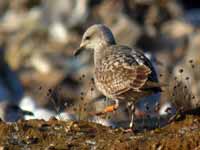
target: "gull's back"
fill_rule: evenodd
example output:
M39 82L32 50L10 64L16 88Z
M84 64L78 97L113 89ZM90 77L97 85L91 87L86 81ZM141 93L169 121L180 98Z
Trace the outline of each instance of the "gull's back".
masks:
M112 45L107 48L107 53L105 57L101 59L101 61L98 66L95 67L95 81L98 89L103 92L104 95L110 98L122 99L129 101L135 101L140 98L161 91L157 83L158 83L156 72L151 63L144 55L141 51L135 50L126 46L118 45Z

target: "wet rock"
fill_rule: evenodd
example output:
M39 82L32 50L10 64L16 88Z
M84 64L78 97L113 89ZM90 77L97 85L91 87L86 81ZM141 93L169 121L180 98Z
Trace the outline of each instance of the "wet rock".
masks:
M32 114L34 113L30 112L20 109L20 107L17 107L19 106L13 103L9 102L4 101L6 102L1 102L0 105L0 117L3 121L10 122L15 122L19 120L24 118L25 115L34 115Z

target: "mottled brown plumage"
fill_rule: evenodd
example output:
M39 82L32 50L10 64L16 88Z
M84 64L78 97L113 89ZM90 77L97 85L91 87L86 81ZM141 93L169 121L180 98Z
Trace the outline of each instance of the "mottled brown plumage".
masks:
M94 50L94 55L95 71L94 76L95 82L97 89L103 93L107 97L112 99L116 99L122 101L131 101L136 102L140 98L160 91L160 90L155 70L152 66L150 61L146 58L142 52L128 47L127 46L117 45L111 31L104 25L94 25L87 30L84 34L80 47L78 50L79 51L83 49L90 49Z
M133 112L131 118L130 127L132 128L134 124L134 113L135 109L134 104L141 98L152 94L161 91L158 81L156 73L150 61L146 58L142 52L128 47L116 44L114 37L111 31L104 25L100 24L98 25L94 25L88 28L84 34L79 48L75 53L75 55L79 54L83 49L89 49L94 51L94 65L95 63L94 75L95 83L98 90L103 93L106 97L117 100L117 102L131 102L131 111ZM96 114L100 114L112 111L117 109L118 103L116 105L110 106L105 109L101 112Z
M105 58L101 60L95 68L95 82L98 89L106 96L110 98L115 99L133 100L137 99L137 94L135 93L139 93L143 92L139 89L143 87L148 78L148 76L151 72L151 71L147 66L143 65L138 65L133 62L131 62L132 58L122 53L118 53L114 51L114 52L110 54ZM131 92L129 91L134 91L134 94L127 99L127 97ZM114 47L110 47L111 50ZM129 93L128 95L126 94Z

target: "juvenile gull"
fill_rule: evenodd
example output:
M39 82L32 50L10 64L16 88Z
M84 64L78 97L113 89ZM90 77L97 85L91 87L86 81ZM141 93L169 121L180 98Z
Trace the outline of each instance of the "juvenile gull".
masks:
M121 45L116 44L114 37L110 29L104 25L100 24L92 26L88 28L84 34L79 48L74 52L75 56L79 54L82 50L87 49L94 51L94 67L95 65L94 74L94 78L95 84L98 90L104 94L107 98L114 99L119 103L126 102L131 102L131 108L133 112L135 110L134 104L141 98L161 91L158 81L157 77L156 72L151 63L145 56L141 51L133 49L129 47ZM106 108L103 112L114 111L120 104L116 103L117 104ZM134 126L133 125L134 117L134 113L132 113L130 127Z

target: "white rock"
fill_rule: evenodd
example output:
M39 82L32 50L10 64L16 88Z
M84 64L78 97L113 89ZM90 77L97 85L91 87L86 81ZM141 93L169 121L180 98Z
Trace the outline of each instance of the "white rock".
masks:
M30 111L34 111L36 107L36 104L33 98L29 96L24 96L21 100L19 104L19 107L24 110Z
M50 38L51 36L52 40L59 42L63 42L63 43L68 41L70 37L68 36L69 34L64 25L65 24L63 24L60 22L54 22L54 23L50 25L49 30Z
M172 115L176 113L176 110L174 106L169 102L165 102L160 108L159 111L159 115Z
M46 121L50 119L51 117L56 116L56 113L53 111L51 111L47 109L43 108L39 108L35 102L35 100L29 96L25 96L21 101L19 105L21 109L25 110L30 111L34 114L33 116L27 115L26 115L23 117L27 120L32 119L42 119L46 120Z
M56 117L57 119L65 121L74 120L74 121L78 119L77 118L74 114L72 114L65 112L61 112L60 114L56 115Z
M36 53L30 58L30 62L33 67L39 72L45 74L49 73L50 71L51 73L52 68L51 63L47 60L49 59L44 58L46 57L44 56L40 53Z
M116 126L112 121L98 117L99 116L94 116L93 118L89 119L89 121L99 124L103 125L104 126L115 128Z
M56 113L47 109L41 108L36 108L33 112L34 116L25 116L26 121L27 120L32 119L45 119L43 120L47 121L52 117L56 116Z

